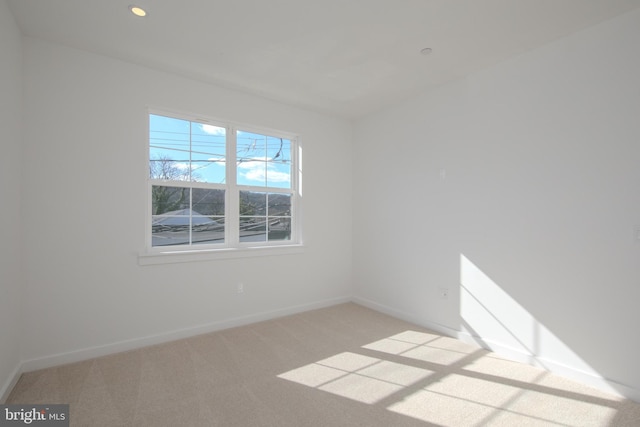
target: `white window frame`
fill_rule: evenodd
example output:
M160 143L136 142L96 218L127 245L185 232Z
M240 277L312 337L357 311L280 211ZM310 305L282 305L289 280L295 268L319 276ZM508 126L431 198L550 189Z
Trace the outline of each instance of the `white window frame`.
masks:
M302 251L302 205L301 181L302 177L300 136L292 133L192 114L157 108L148 108L147 113L146 156L145 160L146 182L145 249L138 256L139 265L161 264L172 262L184 262L297 253ZM162 181L162 184L193 188L225 189L225 243L169 246L152 246L152 206L151 187L160 183L158 180L152 180L149 173L149 163L150 151L149 146L150 132L149 115L157 115L226 128L226 159L233 159L225 164L226 179L224 184L204 183L189 181ZM237 131L248 132L286 139L291 142L291 189L261 186L238 185L237 180ZM291 194L291 234L289 240L256 242L240 242L240 224L239 199L240 191L250 191L272 193Z

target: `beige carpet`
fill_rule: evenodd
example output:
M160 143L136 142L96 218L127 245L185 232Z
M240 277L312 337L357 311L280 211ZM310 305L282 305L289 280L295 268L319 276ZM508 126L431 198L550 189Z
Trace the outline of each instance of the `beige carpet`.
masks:
M6 403L70 403L71 426L278 426L461 426L640 426L640 405L555 376L539 369L505 360L491 353L353 304L337 306L86 361L23 374Z

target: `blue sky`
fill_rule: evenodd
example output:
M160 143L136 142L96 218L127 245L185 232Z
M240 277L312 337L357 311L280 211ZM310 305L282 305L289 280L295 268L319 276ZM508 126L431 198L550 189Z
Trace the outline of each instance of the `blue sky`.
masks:
M226 158L225 153L225 128L157 115L150 114L150 160L161 158L170 159L174 170L184 173L178 180L187 180L191 169L193 181L221 184L225 183ZM243 131L237 131L237 181L238 185L265 186L279 188L291 188L291 141L287 139Z

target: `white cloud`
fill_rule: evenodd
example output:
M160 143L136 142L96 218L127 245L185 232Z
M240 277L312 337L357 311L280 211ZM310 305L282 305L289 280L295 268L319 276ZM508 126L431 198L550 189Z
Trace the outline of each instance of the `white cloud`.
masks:
M264 168L264 161L254 160L245 160L239 163L238 163L237 167L240 169L248 169L250 170Z
M245 178L250 181L264 182L266 178L264 170L256 169L252 170L248 170L250 171L240 174Z
M225 135L227 129L220 127L206 124L202 124L201 126L203 131L208 134L215 135Z
M268 173L269 181L272 182L289 182L290 180L290 174L288 173L271 170L269 170Z
M245 161L238 164L238 169L241 169L240 175L250 181L260 182L264 183L266 179L266 174L268 174L268 178L270 182L290 182L290 174L288 173L277 171L272 164L267 163L267 168L265 169L265 161Z

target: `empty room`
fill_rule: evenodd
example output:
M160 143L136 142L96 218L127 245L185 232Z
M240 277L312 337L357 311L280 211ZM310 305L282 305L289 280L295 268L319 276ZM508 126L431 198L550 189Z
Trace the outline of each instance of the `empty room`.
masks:
M0 425L145 426L640 426L640 67L640 0L462 0L336 1L0 0L0 412Z

